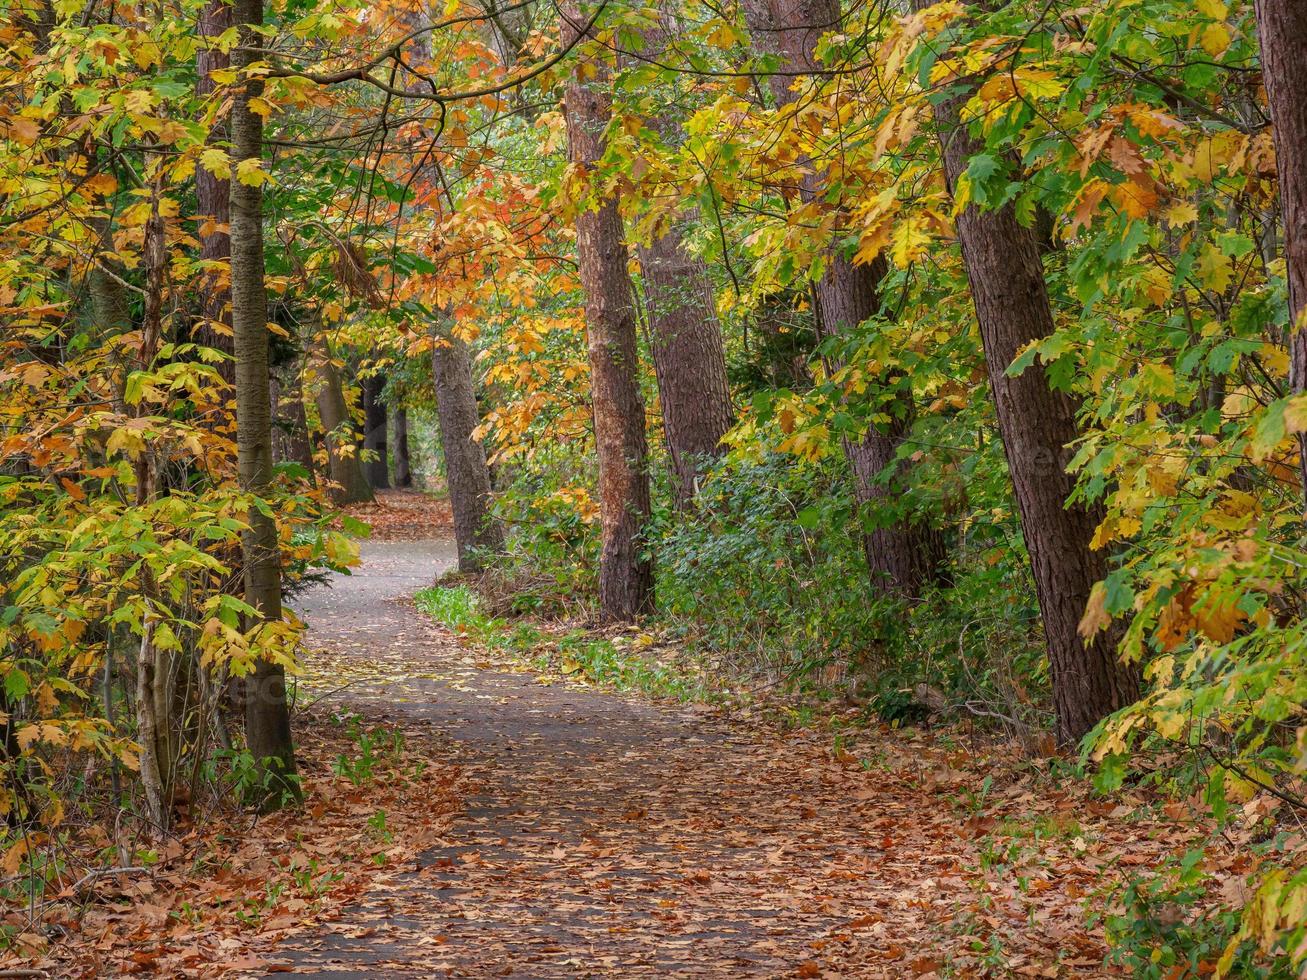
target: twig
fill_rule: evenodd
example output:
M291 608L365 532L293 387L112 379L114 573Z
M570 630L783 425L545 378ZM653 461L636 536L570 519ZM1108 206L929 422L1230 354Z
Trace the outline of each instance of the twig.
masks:
M122 867L97 870L89 872L72 885L64 889L54 898L46 901L35 908L37 912L77 895L85 885L98 878L112 875L148 872L148 868L141 866ZM0 972L0 977L26 974L11 974Z

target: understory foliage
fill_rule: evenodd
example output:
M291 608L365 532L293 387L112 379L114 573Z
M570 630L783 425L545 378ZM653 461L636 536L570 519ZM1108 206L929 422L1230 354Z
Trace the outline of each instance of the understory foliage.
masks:
M265 623L243 599L241 539L254 509L276 520L286 593L354 559L334 510L350 467L399 481L397 412L407 410L415 477L436 487L449 394L431 379L442 351L465 351L491 491L488 519L508 528L506 546L472 549L510 613L586 619L597 614L603 514L576 218L616 206L633 276L635 317L654 506L637 544L656 570L654 629L729 676L827 698L836 693L897 724L953 716L1046 750L1053 709L1043 623L958 235L958 215L1010 210L1037 237L1055 330L1021 349L1005 374L1036 373L1073 401L1081 435L1066 451L1076 503L1096 510L1093 550L1108 560L1079 620L1085 642L1107 630L1145 679L1139 700L1101 720L1078 757L1103 794L1146 783L1222 826L1251 812L1267 816L1246 870L1249 887L1218 916L1147 931L1147 903L1189 907L1203 894L1201 856L1113 896L1121 963L1147 976L1190 970L1287 976L1307 963L1307 883L1300 826L1307 793L1307 584L1298 437L1307 431L1307 397L1292 386L1283 210L1254 7L1250 0L943 3L851 2L814 28L810 71L756 26L760 1L562 5L585 29L573 44L550 3L270 2L237 70L238 30L196 0L159 5L18 0L0 23L0 794L4 875L38 882L11 897L33 909L68 881L67 835L124 809L160 833L192 802L259 773L259 759L240 765L240 681L262 660L296 672L299 625L293 614ZM675 230L685 267L702 268L736 419L686 507L677 507L665 376L658 376L650 248ZM230 292L226 213L209 213L211 184L261 186L275 419L272 490L255 497L238 480ZM945 559L920 594L903 596L869 577L864 537L897 527L930 527ZM837 262L886 266L875 313L836 335L821 329L817 285ZM599 159L570 164L564 86L574 72L612 101ZM234 94L250 83L267 142L262 159L233 160L229 128ZM848 452L870 431L902 429L893 460L861 491ZM944 179L939 118L952 105L976 148L952 187ZM607 671L605 647L575 654Z

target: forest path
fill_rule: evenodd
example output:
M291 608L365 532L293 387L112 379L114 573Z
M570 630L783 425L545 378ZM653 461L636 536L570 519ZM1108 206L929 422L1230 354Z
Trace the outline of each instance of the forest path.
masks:
M321 648L309 666L339 684L331 696L341 707L402 728L407 720L433 724L446 735L473 788L444 848L422 855L416 871L368 896L340 920L289 941L276 955L290 958L295 973L334 978L397 976L631 977L674 976L920 976L933 974L959 909L976 901L963 869L975 859L965 813L949 803L956 790L938 782L931 760L909 754L898 771L887 762L869 768L832 746L830 733L780 735L690 707L664 705L492 668L413 608L408 598L454 562L451 541L364 542L361 567L349 578L312 591L295 604L310 624L310 645Z

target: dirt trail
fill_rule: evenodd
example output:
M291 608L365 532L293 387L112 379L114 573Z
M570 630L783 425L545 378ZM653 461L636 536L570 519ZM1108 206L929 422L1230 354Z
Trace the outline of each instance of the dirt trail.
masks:
M434 723L450 739L452 754L472 777L468 809L450 831L448 847L425 855L397 887L374 893L344 918L277 951L301 973L338 978L393 976L637 977L648 976L923 976L936 972L962 909L976 900L965 871L976 859L965 813L949 803L959 791L935 762L909 757L870 766L832 748L830 735L776 736L684 706L667 706L477 666L478 655L422 617L405 599L454 560L449 541L364 543L361 566L352 577L306 595L297 606L309 622L318 671L341 681L331 699L374 720ZM1050 935L1071 964L1046 975L1082 975L1096 959Z

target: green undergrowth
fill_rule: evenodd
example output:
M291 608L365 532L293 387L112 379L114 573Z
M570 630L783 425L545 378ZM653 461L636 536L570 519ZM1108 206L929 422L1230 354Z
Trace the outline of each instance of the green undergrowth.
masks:
M615 636L575 626L520 617L493 616L483 610L479 594L468 584L438 585L418 592L414 598L418 610L469 639L478 646L538 672L544 680L560 677L620 691L638 691L649 696L687 702L718 703L730 698L730 692L715 684L691 663L658 658L654 638L647 634Z

